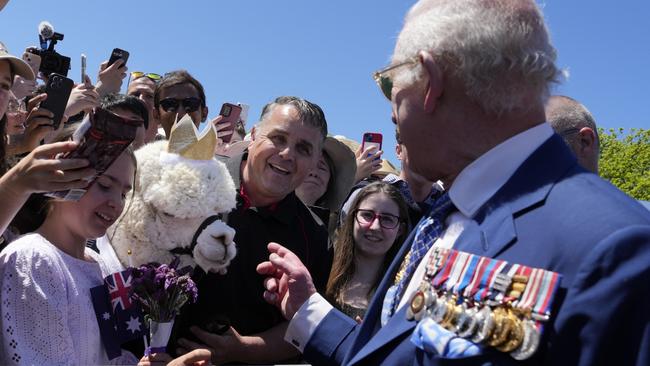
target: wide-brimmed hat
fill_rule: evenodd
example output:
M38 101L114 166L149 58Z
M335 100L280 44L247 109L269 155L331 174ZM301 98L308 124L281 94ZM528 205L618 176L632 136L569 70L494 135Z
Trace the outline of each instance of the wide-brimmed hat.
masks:
M0 42L0 60L4 60L8 61L11 65L13 72L17 75L29 80L34 80L35 76L33 71L29 65L26 62L19 58L10 54L4 43Z
M356 160L354 152L345 144L333 137L327 136L322 150L329 156L331 163L335 166L331 167L330 183L327 190L322 198L318 200L327 208L332 212L338 211L348 195L353 184L356 172Z
M373 172L371 175L380 177L382 179L389 174L397 175L397 177L400 173L390 161L383 159L382 158L381 166L378 170Z

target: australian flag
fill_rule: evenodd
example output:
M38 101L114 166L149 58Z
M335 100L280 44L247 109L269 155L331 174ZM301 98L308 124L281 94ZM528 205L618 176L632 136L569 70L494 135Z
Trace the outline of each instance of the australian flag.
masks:
M101 336L108 358L112 359L121 355L121 344L136 339L141 339L147 330L140 306L130 299L131 281L131 271L128 269L121 272L114 273L104 278L104 285L95 287L90 290L95 312L99 326Z

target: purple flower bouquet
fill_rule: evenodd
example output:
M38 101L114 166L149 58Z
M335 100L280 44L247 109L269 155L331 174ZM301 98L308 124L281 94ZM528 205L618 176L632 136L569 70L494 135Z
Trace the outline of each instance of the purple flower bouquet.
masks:
M147 353L163 352L171 334L174 319L179 310L187 301L196 302L198 295L198 291L189 274L192 268L188 267L178 270L179 258L175 258L170 265L154 263L145 264L132 270L132 281L131 298L142 306L146 321L150 324L150 344L147 348Z

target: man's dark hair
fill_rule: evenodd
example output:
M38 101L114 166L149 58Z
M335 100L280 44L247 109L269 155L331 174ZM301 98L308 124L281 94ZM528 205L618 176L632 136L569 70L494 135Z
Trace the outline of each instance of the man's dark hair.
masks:
M185 70L176 70L165 74L161 80L157 84L154 93L154 106L156 109L159 107L161 91L165 89L176 85L187 84L194 86L198 93L201 101L201 105L204 109L206 106L206 99L204 89L201 83L193 77Z
M263 122L267 116L277 105L292 105L297 111L300 119L305 123L320 130L322 139L323 142L328 134L327 123L323 111L318 105L301 98L293 96L282 96L277 98L272 102L264 106L261 114L260 121Z
M118 108L124 109L130 111L143 118L145 130L148 128L149 119L147 107L140 99L133 96L129 96L122 94L108 94L101 99L100 104L101 108L111 111Z

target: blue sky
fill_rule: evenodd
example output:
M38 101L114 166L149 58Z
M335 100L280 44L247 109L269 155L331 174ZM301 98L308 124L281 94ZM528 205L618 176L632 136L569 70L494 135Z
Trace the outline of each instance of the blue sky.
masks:
M359 140L364 131L384 133L384 149L388 158L395 162L393 135L389 104L380 94L371 77L372 72L388 63L403 16L414 1L381 0L349 1L248 0L230 1L82 1L78 0L63 1L11 0L0 14L0 38L14 54L21 55L25 46L37 44L37 25L42 20L49 20L66 37L55 49L72 58L70 77L78 82L80 71L79 55L84 52L88 57L88 71L94 81L99 63L108 58L112 49L117 47L130 51L129 70L162 73L184 67L204 84L211 118L215 116L223 102L243 102L251 105L248 128L256 121L263 105L278 95L297 95L317 103L324 109L331 133L344 135ZM650 102L650 4L641 0L626 0L615 2L571 1L549 0L542 4L552 37L559 54L558 65L569 70L570 78L554 92L572 97L587 105L601 127L650 128L650 119L647 106Z

